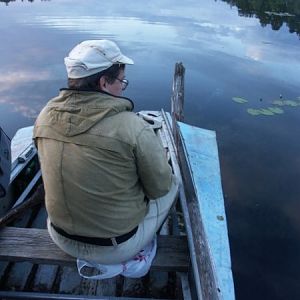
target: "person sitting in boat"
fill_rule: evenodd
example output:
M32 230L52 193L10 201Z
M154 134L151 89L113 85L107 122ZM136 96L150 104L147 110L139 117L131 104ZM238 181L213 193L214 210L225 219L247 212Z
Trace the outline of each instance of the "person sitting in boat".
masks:
M132 112L134 105L130 99L122 96L122 92L127 88L128 81L125 77L125 65L133 65L133 60L122 54L119 48L114 42L107 40L88 40L77 45L64 60L68 76L68 88L61 89L59 95L48 102L37 118L34 129L34 138L37 145L45 191L45 201L48 214L48 230L53 241L65 252L75 257L105 264L121 263L130 259L151 241L165 219L177 195L178 183L167 161L165 153L160 141L148 123Z

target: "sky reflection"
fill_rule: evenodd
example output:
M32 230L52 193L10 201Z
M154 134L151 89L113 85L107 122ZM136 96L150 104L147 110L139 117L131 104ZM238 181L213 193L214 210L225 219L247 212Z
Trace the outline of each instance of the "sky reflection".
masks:
M118 41L128 54L135 58L136 64L133 70L128 69L130 76L136 81L135 74L142 74L145 61L151 62L149 73L154 74L158 68L170 69L176 60L182 60L188 70L195 70L193 81L210 82L209 86L200 83L201 93L218 95L223 98L227 87L234 86L236 81L240 81L241 91L234 87L235 93L246 97L243 78L250 83L252 76L271 79L278 85L278 95L282 93L284 83L292 87L289 96L296 97L296 90L299 85L299 41L295 34L287 34L286 27L279 31L272 31L269 27L262 28L256 18L239 18L237 7L230 8L225 2L203 1L188 1L180 3L154 1L149 4L128 2L125 8L121 0L99 6L96 0L83 4L69 0L64 0L57 3L36 1L26 5L22 2L12 2L9 7L0 7L4 45L0 52L2 62L3 74L10 74L4 87L0 88L0 93L21 86L26 77L33 82L55 79L64 82L65 72L62 62L64 56L78 41L88 38L110 38ZM21 43L22 51L10 53L13 45L18 48ZM23 71L16 75L21 65L23 70L30 69L31 75ZM65 42L57 44L56 40L62 38ZM11 75L18 76L12 81ZM20 41L20 34L25 38ZM136 94L129 90L130 95ZM208 86L212 91L206 91ZM33 73L38 74L35 79ZM222 88L224 82L226 87Z
M237 58L248 59L266 63L266 71L279 80L285 80L288 72L282 72L282 64L288 62L296 65L294 69L300 67L299 41L295 35L287 34L287 27L279 31L273 31L259 26L259 21L254 18L240 18L235 7L230 10L226 3L200 2L189 1L183 5L178 4L175 6L168 1L161 3L155 1L147 7L146 13L144 3L130 4L124 9L119 0L110 4L105 4L99 9L95 1L90 1L88 6L73 7L70 1L63 1L58 4L52 5L51 10L44 14L42 9L40 14L30 15L19 19L21 24L32 26L45 27L72 33L76 32L96 38L103 37L112 38L130 45L140 44L144 45L158 46L176 52L178 48L183 49L182 58L183 62L185 54L192 50L198 54L216 51L216 55L226 54ZM286 80L299 82L294 71Z
M49 72L46 71L37 73L34 71L26 71L22 70L20 71L9 72L5 73L5 72L0 74L0 92L10 90L15 87L15 86L33 81L37 81L41 80L41 81L45 80L49 80L51 78Z

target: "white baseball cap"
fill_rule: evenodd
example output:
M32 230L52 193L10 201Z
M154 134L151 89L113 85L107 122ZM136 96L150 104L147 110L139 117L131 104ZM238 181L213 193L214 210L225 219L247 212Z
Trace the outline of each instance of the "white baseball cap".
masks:
M87 40L82 42L73 48L69 54L64 60L66 66L68 77L74 79L79 78L83 78L97 73L107 69L114 64L134 64L133 60L122 54L118 46L113 41L107 40Z

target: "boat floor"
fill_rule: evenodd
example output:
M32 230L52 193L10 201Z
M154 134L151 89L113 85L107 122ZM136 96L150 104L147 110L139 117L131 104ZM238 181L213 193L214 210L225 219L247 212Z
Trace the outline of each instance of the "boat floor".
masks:
M137 279L132 279L119 276L111 279L101 280L91 280L85 279L79 276L76 266L72 267L66 267L51 265L34 264L27 262L0 262L0 291L35 292L92 296L123 297L156 298L166 298L170 299L179 298L181 293L178 287L178 279L175 272L165 272L151 271L144 277ZM16 227L30 228L29 227L42 229L46 228L46 222L47 214L44 205L27 210L19 219L8 225Z

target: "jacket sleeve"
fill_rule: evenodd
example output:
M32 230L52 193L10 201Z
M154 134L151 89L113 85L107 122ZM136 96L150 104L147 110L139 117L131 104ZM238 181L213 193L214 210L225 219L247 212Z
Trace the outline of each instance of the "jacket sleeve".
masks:
M155 199L160 197L166 194L169 190L171 186L172 177L172 173L170 165L168 164L166 154L161 142L154 132L153 129L148 126L147 125L140 133L137 138L136 153L136 161L138 174L146 195L149 199Z

